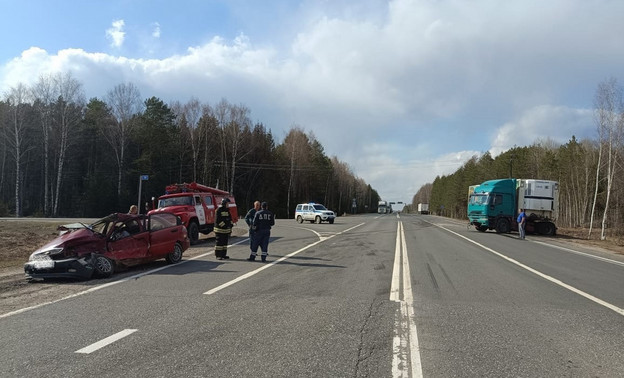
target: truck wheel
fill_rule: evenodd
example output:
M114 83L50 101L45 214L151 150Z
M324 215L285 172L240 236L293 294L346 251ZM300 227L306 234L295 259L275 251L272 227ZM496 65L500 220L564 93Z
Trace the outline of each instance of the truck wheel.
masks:
M170 264L174 264L180 262L182 259L182 255L183 253L181 245L178 243L176 243L173 251L166 255L166 261Z
M539 233L544 235L551 236L555 235L555 228L554 224L549 222L544 222L546 223L539 223L538 227L537 227Z
M193 245L197 243L199 238L199 227L197 223L193 221L189 223L188 231L188 235L190 240L190 243Z
M321 223L321 219L320 216L317 215L315 218L315 222L316 224L320 224Z
M112 261L106 257L102 256L96 256L94 262L94 271L98 277L105 278L109 277L113 274L114 270L114 265Z
M496 227L496 232L499 233L509 233L510 231L510 225L508 220L504 218L500 218L497 222Z
M297 219L296 219L298 223L301 223L299 224L303 223L303 218L301 216L297 216Z
M487 226L479 226L475 227L479 232L486 232L488 228Z

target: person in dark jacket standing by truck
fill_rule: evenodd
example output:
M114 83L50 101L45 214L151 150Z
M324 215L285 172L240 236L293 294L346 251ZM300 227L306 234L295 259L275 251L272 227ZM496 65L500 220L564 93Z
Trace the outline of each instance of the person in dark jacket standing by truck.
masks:
M221 204L217 210L216 215L214 231L215 235L215 255L218 260L229 259L227 255L227 247L232 227L232 220L230 212L228 208L229 198L226 197L222 200Z
M268 247L271 227L274 226L275 222L274 214L268 209L268 205L266 202L262 202L260 211L256 212L253 220L252 227L254 230L254 235L252 240L251 253L250 257L247 259L254 262L257 254L258 247L260 247L263 255L261 256L262 262L265 262L268 254Z
M525 239L525 235L526 219L526 214L524 209L520 209L520 212L517 219L518 226L519 232L519 239Z

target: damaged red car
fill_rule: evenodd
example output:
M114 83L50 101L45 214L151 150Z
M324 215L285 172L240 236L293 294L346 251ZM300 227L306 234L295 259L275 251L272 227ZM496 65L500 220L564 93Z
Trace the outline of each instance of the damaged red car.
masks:
M147 216L118 213L114 213L89 225L78 223L59 227L61 234L54 240L32 253L24 267L27 278L61 278L65 277L87 279L94 277L110 277L118 268L132 266L163 258L170 264L181 262L183 252L191 246L187 231L179 217L170 213L160 213Z

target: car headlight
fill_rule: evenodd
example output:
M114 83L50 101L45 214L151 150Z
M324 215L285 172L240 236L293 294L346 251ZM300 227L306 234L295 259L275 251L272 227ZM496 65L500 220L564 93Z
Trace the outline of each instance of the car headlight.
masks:
M63 248L52 248L42 251L37 251L31 254L29 258L29 261L38 260L42 258L43 256L50 257L58 255L63 253Z

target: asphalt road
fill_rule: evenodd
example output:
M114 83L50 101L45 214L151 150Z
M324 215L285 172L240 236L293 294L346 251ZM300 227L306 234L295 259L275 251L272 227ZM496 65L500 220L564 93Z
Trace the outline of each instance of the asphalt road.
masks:
M278 220L273 232L268 263L248 262L248 241L235 237L229 250L230 260L217 261L209 249L199 258L102 287L88 293L0 318L0 377L42 376L51 377L217 377L240 376L267 377L323 377L576 376L623 376L624 370L624 263L551 245L548 238L530 236L523 242L510 234L480 233L463 225L434 216L389 215L340 217L332 224L299 224L291 220Z

